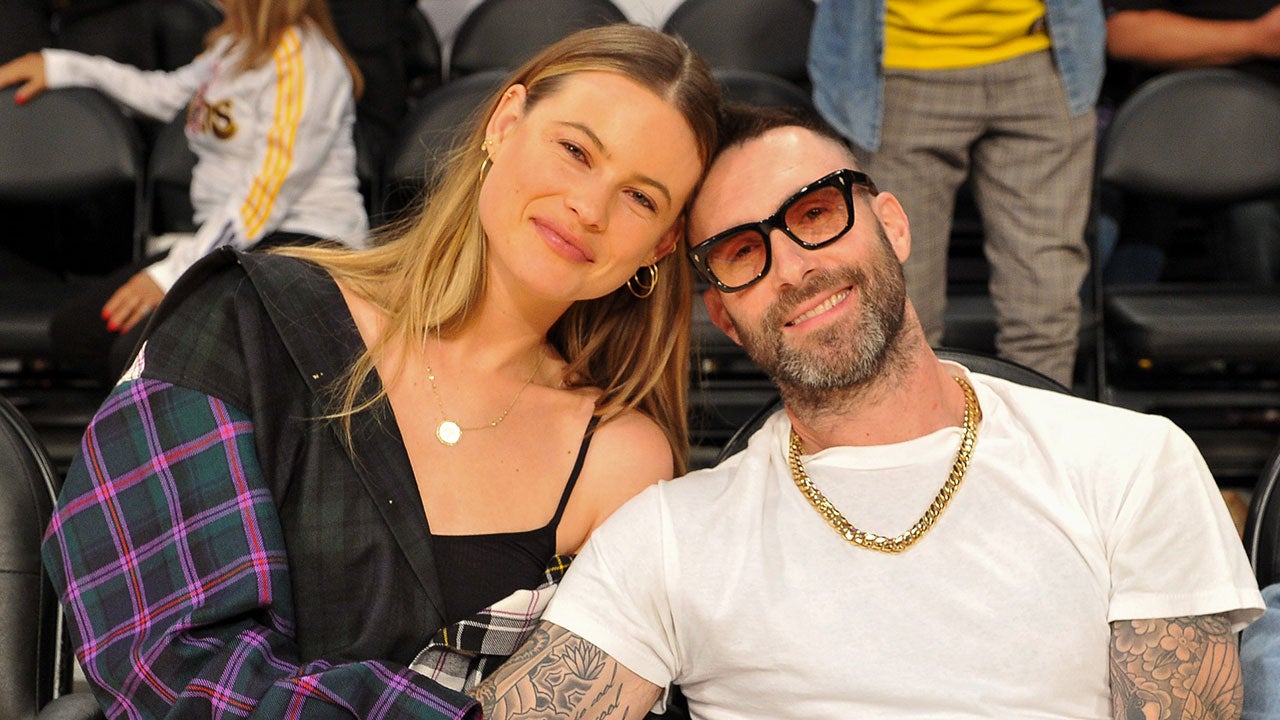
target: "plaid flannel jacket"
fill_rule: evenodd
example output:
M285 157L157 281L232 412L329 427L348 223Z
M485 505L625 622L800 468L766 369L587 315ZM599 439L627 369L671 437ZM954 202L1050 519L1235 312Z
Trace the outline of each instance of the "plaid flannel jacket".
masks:
M403 555L398 538L427 531L420 510L413 507L412 486L393 496L395 507L369 501L368 473L402 474L407 459L385 457L369 472L335 464L342 451L315 445L327 429L314 430L308 449L322 467L280 486L276 469L300 463L289 438L255 414L251 403L227 401L240 386L286 386L279 362L246 370L210 337L262 339L265 322L237 315L237 332L223 332L212 308L207 320L169 322L194 340L168 352L179 361L202 365L201 377L222 377L204 365L228 366L253 377L223 377L226 395L173 383L147 370L147 362L173 366L149 347L108 397L89 426L63 488L43 545L46 567L68 613L78 657L100 703L111 718L339 718L459 720L480 716L472 700L409 669L416 627L417 647L436 627L403 598L423 595L413 576L430 549L412 546L414 561ZM296 555L309 547L315 552L338 546L341 557L316 562ZM316 506L315 493L340 493L342 506ZM243 272L220 287L245 288ZM296 263L281 267L284 275L303 276ZM304 509L289 506L299 494L310 499ZM299 328L330 328L329 323L297 322Z

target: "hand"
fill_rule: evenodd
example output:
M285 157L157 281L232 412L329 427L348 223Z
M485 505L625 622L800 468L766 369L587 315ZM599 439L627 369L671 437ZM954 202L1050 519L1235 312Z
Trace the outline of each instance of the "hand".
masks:
M153 310L164 297L164 292L144 270L134 275L111 296L103 308L102 317L107 323L107 329L113 332L126 333Z
M15 84L22 83L15 94L15 102L20 105L47 89L44 58L39 52L33 52L19 57L0 66L0 88L8 87Z

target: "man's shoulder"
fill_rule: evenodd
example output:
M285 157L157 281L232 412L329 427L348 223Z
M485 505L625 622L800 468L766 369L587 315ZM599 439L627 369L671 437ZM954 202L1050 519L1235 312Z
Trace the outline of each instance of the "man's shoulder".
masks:
M705 512L706 507L734 499L743 499L751 494L749 487L761 483L768 474L776 452L781 450L777 444L778 422L785 422L783 413L767 420L749 439L745 448L714 465L694 470L676 479L659 483L656 494L667 509L676 511L691 508L693 512Z
M1087 442L1093 445L1119 442L1131 445L1140 438L1162 439L1180 432L1168 418L1086 398L1070 393L1031 387L1001 378L974 373L974 382L980 389L980 397L986 393L996 407L984 408L984 416L990 408L994 415L1028 431L1043 431L1068 441Z

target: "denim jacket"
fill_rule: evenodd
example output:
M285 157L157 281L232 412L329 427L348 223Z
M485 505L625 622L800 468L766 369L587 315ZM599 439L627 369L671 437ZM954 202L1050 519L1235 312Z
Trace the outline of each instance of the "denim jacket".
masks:
M882 113L885 0L821 0L817 5L809 51L808 68L813 85L815 106L836 129L864 149L874 151L879 148ZM1071 112L1077 115L1092 109L1096 103L1103 76L1105 57L1105 17L1099 0L1046 0L1049 30L1055 60L1063 79Z

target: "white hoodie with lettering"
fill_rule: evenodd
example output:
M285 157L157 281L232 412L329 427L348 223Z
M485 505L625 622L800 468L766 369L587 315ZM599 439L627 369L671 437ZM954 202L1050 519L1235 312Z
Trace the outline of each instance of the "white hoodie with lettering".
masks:
M171 72L142 70L104 58L56 49L43 50L49 87L92 86L137 113L167 121L186 107L186 139L197 157L190 192L198 232L175 242L168 256L146 270L166 292L183 272L208 251L225 244L245 248L274 231L304 233L357 247L364 246L367 218L358 185L354 139L355 104L351 78L340 54L317 29L302 24L288 28L268 62L246 71L237 71L239 52L230 37L221 38L188 65Z

